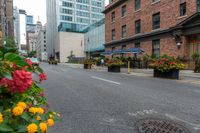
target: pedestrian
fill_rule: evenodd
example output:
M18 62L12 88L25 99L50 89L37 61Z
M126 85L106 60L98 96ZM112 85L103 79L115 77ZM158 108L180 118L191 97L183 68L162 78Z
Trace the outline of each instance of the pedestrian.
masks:
M104 67L104 59L101 59L101 66Z

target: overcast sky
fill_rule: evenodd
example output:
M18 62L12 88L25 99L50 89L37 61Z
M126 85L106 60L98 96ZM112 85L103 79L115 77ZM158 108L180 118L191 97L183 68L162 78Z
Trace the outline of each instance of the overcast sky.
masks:
M34 15L34 22L38 21L38 17L39 19L42 23L43 24L47 23L46 22L46 0L14 0L14 6L16 6L20 9L22 9L26 10L28 16L29 15ZM106 5L107 5L109 0L104 0L106 1Z

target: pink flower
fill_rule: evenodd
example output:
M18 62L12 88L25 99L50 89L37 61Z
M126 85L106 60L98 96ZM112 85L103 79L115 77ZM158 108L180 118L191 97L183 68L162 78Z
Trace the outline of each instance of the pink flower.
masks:
M45 73L41 73L39 74L40 82L42 82L44 80L48 79L47 78Z
M2 85L6 87L8 87L9 91L13 93L20 92L18 93L23 93L25 91L29 88L30 88L33 82L32 79L32 74L31 72L27 72L24 70L16 70L12 75L12 80L10 79L4 78L0 81L0 85Z
M32 68L32 64L33 64L31 60L29 59L25 59L25 60Z

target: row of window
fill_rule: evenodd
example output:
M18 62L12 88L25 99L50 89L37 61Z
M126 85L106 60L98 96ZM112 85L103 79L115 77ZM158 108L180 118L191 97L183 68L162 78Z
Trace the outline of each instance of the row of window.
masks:
M153 14L152 17L152 23L153 21L152 25L152 29L154 30L160 28L160 11L159 13ZM141 20L139 19L140 20L136 20L135 23L135 34L137 34L141 33ZM127 34L127 30L126 25L123 25L121 28L121 37L124 38L125 38ZM113 40L117 39L115 37L115 29L113 29L112 32L112 40Z
M180 16L182 16L186 15L187 11L187 5L185 1L184 3L180 3ZM126 5L123 5L121 8L121 17L125 17L126 16L127 10ZM141 6L141 0L135 0L135 9L136 11L140 10ZM111 22L115 22L115 12L114 10L111 14ZM156 2L161 0L152 0L152 2Z

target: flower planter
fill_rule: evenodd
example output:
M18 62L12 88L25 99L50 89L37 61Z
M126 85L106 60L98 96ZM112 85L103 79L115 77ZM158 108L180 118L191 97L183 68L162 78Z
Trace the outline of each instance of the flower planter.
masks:
M93 65L89 64L84 64L84 69L91 69L91 66Z
M154 69L154 77L166 78L171 79L179 79L179 70L178 69L174 69L168 72L162 72L156 69Z
M121 70L120 71L120 66L108 66L108 72L120 72Z

